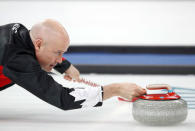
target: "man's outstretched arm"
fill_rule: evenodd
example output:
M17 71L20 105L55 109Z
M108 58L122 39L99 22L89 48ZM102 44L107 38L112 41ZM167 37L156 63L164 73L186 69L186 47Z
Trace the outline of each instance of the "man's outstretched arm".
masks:
M144 89L137 85L133 83L113 83L115 84L111 84L103 86L104 95L103 96L103 100L109 99L110 98L114 96L120 96L127 99L131 101L133 98L144 94L147 92Z

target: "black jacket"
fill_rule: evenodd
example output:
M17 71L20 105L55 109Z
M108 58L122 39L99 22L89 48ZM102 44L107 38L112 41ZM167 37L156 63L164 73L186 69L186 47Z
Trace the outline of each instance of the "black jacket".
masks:
M7 77L12 80L12 82L17 84L24 88L41 99L55 106L64 110L81 108L83 102L87 100L85 99L80 100L75 102L75 97L69 94L76 89L72 88L68 88L64 87L56 82L48 73L42 70L36 58L35 53L34 46L30 38L29 32L26 27L25 28L22 24L15 23L11 24L0 26L0 63L3 67L3 74ZM69 67L71 63L66 60L59 64L54 68L61 73L64 73ZM98 106L102 105L102 100L101 100L94 106Z

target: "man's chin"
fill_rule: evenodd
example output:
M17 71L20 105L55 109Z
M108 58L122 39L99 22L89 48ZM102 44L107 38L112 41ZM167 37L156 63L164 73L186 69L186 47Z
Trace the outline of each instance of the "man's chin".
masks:
M47 70L47 72L51 72L53 68L51 68Z
M47 72L52 72L50 71L54 68L53 67L49 67L47 68L43 68L41 69Z

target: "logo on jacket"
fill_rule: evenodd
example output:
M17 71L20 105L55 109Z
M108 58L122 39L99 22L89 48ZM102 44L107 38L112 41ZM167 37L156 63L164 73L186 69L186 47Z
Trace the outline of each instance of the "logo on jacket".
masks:
M17 33L17 31L20 26L19 24L14 24L12 28L12 30L15 32L13 33Z

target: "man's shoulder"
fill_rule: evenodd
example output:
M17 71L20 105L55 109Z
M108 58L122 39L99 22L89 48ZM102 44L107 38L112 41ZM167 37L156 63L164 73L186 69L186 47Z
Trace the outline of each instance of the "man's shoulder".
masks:
M23 28L28 29L21 23L8 23L10 24L5 24L0 26L0 30L7 29L11 31L18 32L16 31L20 28Z
M19 23L12 23L10 24L11 28L10 26L10 32L11 30L12 34L16 34L19 35L17 34L21 35L21 33L19 32L23 31L27 32L26 31L28 32L28 30L23 24Z
M24 31L28 31L28 30L23 24L19 23L9 23L11 24L1 25L0 28L0 36L3 37L5 37L8 41L12 36L20 34L19 32Z

